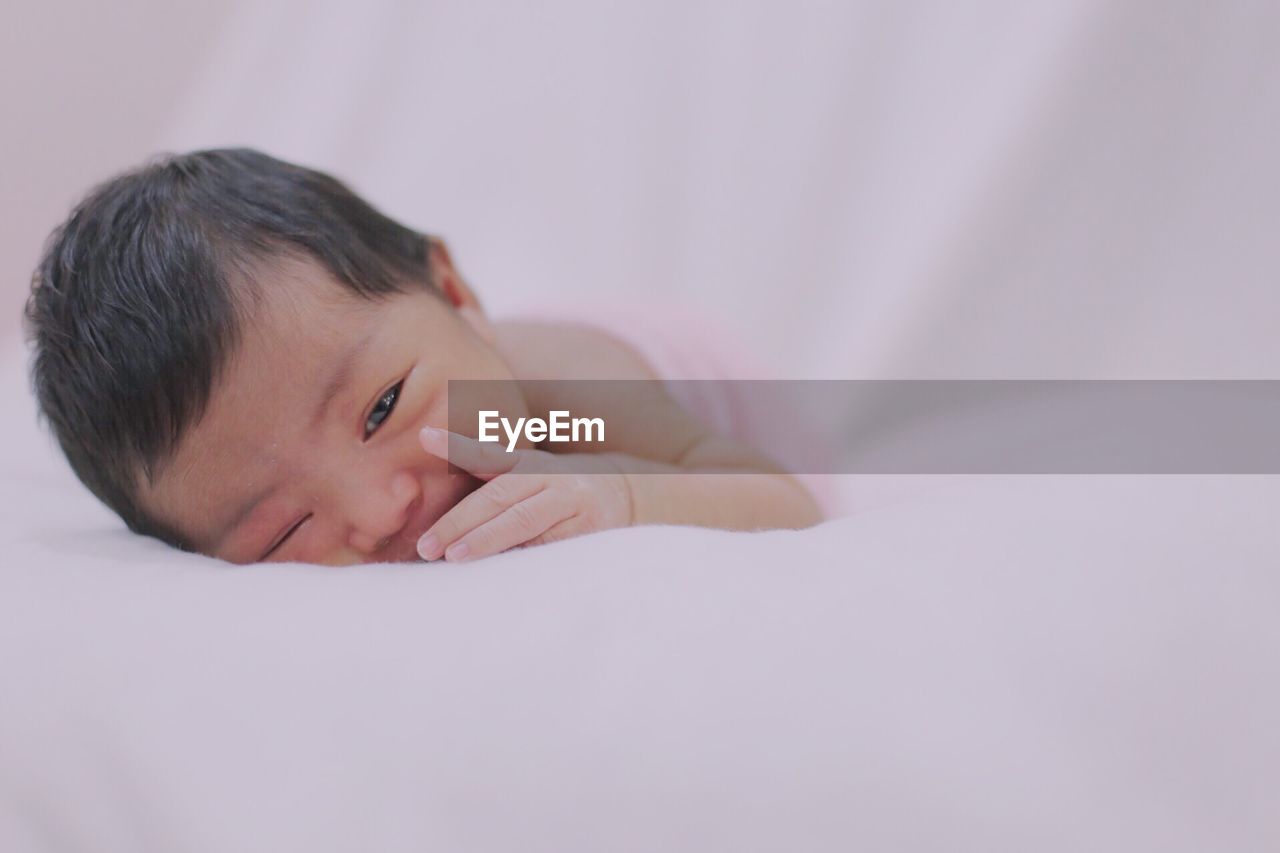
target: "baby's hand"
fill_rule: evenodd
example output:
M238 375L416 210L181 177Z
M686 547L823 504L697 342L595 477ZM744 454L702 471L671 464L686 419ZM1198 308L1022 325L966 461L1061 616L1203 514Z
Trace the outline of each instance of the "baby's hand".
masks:
M486 482L440 517L418 542L418 552L425 561L443 557L451 562L492 555L520 545L541 544L600 530L630 525L632 512L630 487L617 465L599 454L555 454L533 449L506 450L500 443L485 444L459 434L429 427L419 433L424 449Z

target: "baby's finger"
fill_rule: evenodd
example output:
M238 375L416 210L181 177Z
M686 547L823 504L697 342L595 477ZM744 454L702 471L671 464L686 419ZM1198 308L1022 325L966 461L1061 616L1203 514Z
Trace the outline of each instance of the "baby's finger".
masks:
M463 536L461 540L448 548L444 554L450 562L480 558L508 550L537 537L574 514L573 501L564 491L556 489L544 489Z
M545 478L535 475L509 474L494 478L466 496L439 518L418 541L418 554L426 561L437 559L459 538L498 516L511 507L541 491L545 486Z
M581 516L575 514L561 521L539 535L524 543L525 546L534 546L548 544L582 535L588 531L582 520Z
M461 434L432 427L424 427L420 432L420 442L426 451L443 459L482 480L490 480L514 467L521 457L521 451L507 452L500 443L482 443Z

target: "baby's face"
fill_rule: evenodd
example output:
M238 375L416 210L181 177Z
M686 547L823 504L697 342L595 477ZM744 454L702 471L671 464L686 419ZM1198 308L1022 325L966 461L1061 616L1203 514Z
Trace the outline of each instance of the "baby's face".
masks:
M142 496L143 506L186 536L198 551L233 562L294 561L335 565L416 560L417 537L480 482L424 452L417 434L424 425L448 428L447 379L512 379L508 365L494 347L492 333L475 300L441 252L432 250L435 279L458 310L426 290L373 302L346 291L317 264L288 260L272 263L263 289L267 294L215 388L204 417L186 433L172 461ZM497 404L522 416L528 414L523 400L513 399Z

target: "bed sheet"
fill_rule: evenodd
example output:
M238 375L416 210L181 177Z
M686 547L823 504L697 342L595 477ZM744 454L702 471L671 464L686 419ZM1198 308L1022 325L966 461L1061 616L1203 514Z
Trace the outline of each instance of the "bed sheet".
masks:
M1073 477L947 478L877 491L858 478L858 511L810 530L740 534L671 526L611 531L458 566L233 567L128 535L73 484L18 402L3 411L3 554L0 581L0 850L583 850L1266 850L1279 843L1280 697L1277 477ZM21 371L9 368L2 391L20 399Z

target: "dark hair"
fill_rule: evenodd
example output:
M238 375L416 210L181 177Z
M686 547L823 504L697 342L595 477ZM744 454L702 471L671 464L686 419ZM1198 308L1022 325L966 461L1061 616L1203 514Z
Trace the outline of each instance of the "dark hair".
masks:
M134 531L189 550L183 536L146 512L137 500L142 475L153 484L187 429L204 416L215 382L237 344L254 286L253 270L267 260L301 253L317 262L346 287L365 298L377 299L415 286L433 288L427 262L428 237L386 217L333 177L241 147L163 156L95 187L50 236L33 277L25 314L28 340L34 346L30 377L39 408L79 479Z

